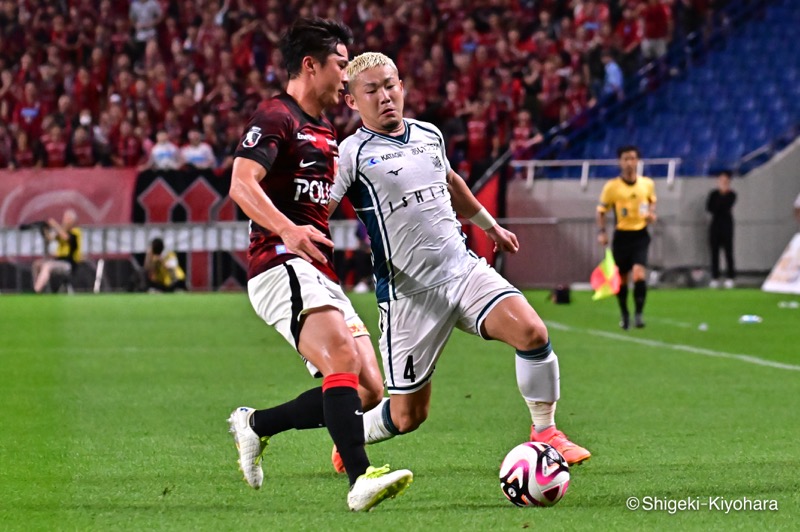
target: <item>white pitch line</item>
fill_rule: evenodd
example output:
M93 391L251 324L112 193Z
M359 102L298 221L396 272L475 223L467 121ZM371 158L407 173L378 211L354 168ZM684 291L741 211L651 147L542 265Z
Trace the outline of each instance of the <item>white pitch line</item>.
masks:
M693 329L696 328L696 324L674 320L667 318L660 318L650 316L652 317L648 317L648 322L652 322L661 323L678 327L685 328L689 328Z
M555 322L547 321L546 325L554 329L581 333L653 347L681 351L704 356L736 360L757 365L792 371L800 371L800 366L777 362L743 354L730 353L681 344L674 344L653 340L633 337L617 333L591 329L582 329Z

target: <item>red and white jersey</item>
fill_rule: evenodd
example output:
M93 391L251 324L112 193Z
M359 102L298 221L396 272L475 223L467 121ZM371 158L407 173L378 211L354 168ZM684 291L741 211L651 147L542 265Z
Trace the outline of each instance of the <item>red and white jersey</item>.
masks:
M260 104L247 126L234 156L253 160L265 168L268 172L259 184L273 204L296 225L312 225L330 238L328 222L328 205L338 157L338 148L333 127L324 116L318 119L306 114L292 97L284 93ZM251 221L248 280L296 256L287 250L279 235ZM334 257L330 248L320 245L319 249L329 258L326 264L314 262L314 266L332 280L339 281L332 267Z

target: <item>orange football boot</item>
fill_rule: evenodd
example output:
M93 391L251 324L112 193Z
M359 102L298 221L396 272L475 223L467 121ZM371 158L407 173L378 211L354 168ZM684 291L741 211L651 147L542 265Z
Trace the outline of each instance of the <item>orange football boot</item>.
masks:
M533 426L531 428L530 441L547 443L556 449L564 458L570 466L579 464L586 461L591 457L591 453L586 449L575 444L568 439L563 432L557 430L554 425L538 434Z
M346 471L343 462L339 453L338 452L336 445L334 445L332 450L331 459L332 464L334 468L337 473L345 473Z

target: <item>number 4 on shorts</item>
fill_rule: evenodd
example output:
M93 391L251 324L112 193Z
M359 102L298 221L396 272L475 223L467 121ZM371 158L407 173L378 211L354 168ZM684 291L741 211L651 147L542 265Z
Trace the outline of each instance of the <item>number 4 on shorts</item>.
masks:
M403 375L406 380L413 382L416 380L416 375L414 369L414 362L412 356L408 356L407 359Z

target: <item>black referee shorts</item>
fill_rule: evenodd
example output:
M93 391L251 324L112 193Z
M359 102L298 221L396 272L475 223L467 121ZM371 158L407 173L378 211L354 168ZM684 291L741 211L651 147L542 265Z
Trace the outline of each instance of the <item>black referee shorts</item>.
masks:
M651 239L646 227L635 231L615 230L613 239L612 248L614 259L618 267L620 274L625 274L631 271L634 265L638 264L646 267L649 245Z

